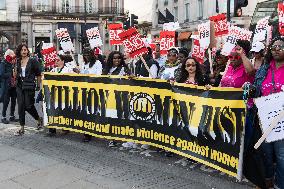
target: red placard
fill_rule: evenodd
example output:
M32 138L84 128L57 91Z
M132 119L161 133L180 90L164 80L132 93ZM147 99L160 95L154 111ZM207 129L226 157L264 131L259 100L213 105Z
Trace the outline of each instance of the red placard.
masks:
M279 33L282 35L284 35L284 6L283 2L279 2L278 4L278 8L279 24Z
M227 35L229 31L229 23L227 21L226 14L218 14L218 15L210 17L209 19L214 22L215 34L215 36L218 36Z
M199 63L203 64L205 55L205 50L201 48L200 49L200 45L199 40L196 40L195 38L194 43L192 54L192 58L193 56Z
M121 23L116 23L114 24L110 24L108 25L109 33L110 44L113 45L122 45L122 41L119 36L120 33L123 32L123 24Z
M167 54L167 51L172 48L175 47L175 31L161 31L160 34L160 54L163 55Z
M57 56L57 53L55 47L50 47L52 48L43 49L41 52L44 58L45 66L46 67L54 67Z
M137 30L136 28L131 28L118 34L123 43L126 50L130 55L130 57L134 58L143 54L149 53L148 52L148 51L145 44L142 39L140 34Z

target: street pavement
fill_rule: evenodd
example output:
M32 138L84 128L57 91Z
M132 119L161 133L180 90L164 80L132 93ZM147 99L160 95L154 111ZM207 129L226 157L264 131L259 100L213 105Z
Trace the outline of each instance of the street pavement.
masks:
M156 189L160 188L197 189L229 189L241 189L252 188L252 185L246 181L241 182L237 182L236 179L201 164L188 161L177 155L173 157L165 157L163 153L156 152L156 150L143 150L139 148L130 150L121 147L109 148L106 140L93 138L91 142L87 143L82 143L82 135L74 133L65 134L60 132L54 137L46 137L44 134L46 130L36 131L36 122L27 114L27 125L25 134L22 136L14 136L13 134L20 125L8 124L9 125L0 124L0 189L79 189L134 189L139 188Z

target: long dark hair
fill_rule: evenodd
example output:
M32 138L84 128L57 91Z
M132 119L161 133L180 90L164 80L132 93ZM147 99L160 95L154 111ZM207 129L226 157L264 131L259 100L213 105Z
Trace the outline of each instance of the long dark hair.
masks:
M30 56L30 52L27 45L25 44L21 44L17 46L19 47L16 48L16 55L17 59L21 59L22 58L21 55L21 51L23 47L26 47L28 51L28 54L26 55Z
M182 63L181 70L181 75L180 79L176 82L180 83L184 83L187 80L189 75L187 70L184 68L186 68L186 64L187 60L191 59L194 60L194 61L196 65L195 82L199 85L205 85L204 80L204 76L203 76L200 64L195 58L191 57L187 57Z
M273 38L270 44L268 45L266 53L264 57L264 64L271 64L269 63L273 60L272 51L271 53L271 48L274 43L279 40L279 41L283 41L284 43L284 37L278 36L274 38Z
M123 54L118 51L112 51L109 55L107 60L107 64L104 70L103 69L103 74L106 75L108 74L110 70L113 66L113 58L115 54L119 54L120 58L121 57L120 61L120 65L117 67L125 67L123 68L127 69L127 65L126 64L123 57L124 57Z

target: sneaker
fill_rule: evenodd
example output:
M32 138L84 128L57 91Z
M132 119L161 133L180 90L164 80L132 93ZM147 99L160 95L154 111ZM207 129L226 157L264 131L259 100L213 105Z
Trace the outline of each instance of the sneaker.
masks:
M110 141L108 145L110 147L115 147L116 146L116 142L114 141Z
M141 147L142 149L147 150L151 147L150 146L146 144L143 144Z
M2 118L1 122L2 120L2 123L7 124L9 124L9 122L6 118Z
M133 148L133 147L135 143L133 142L126 142L122 144L122 147L127 148Z
M12 122L18 122L19 120L20 119L16 119L15 116L10 116L9 121Z

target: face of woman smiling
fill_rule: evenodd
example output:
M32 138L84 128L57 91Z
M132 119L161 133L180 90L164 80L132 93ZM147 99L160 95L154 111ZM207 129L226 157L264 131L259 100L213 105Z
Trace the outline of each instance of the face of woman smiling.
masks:
M122 56L121 58L120 54L114 54L113 57L113 67L118 67L121 63Z

